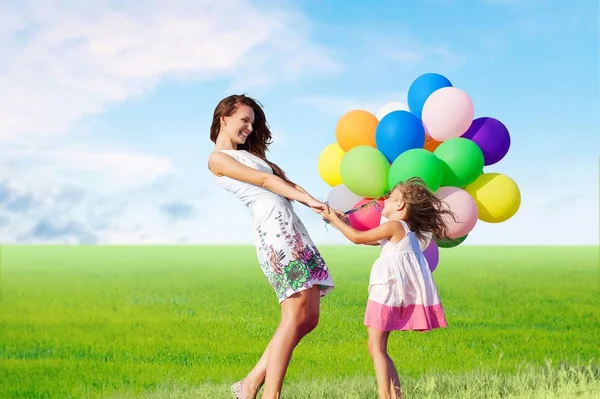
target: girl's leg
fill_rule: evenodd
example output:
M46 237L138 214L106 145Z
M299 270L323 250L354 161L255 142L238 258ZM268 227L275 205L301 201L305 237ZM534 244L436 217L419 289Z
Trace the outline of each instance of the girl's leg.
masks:
M388 354L388 360L390 372L391 382L395 394L396 395L391 397L399 399L402 398L402 393L401 386L398 373L394 363L392 359L391 359Z
M388 331L384 346L384 352L388 360L390 372L390 375L395 394L395 398L400 398L402 397L400 381L399 376L397 370L393 361L389 355L387 349L387 345L389 338L390 332Z
M253 398L266 380L268 367L270 367L269 373L274 372L281 381L275 384L275 394L268 393L269 387L265 387L264 397L271 397L280 393L283 380L291 356L291 352L304 336L314 329L318 325L320 306L320 293L318 287L313 288L293 295L281 303L282 317L279 327L254 368L242 382L243 399ZM290 336L294 338L290 345L288 340ZM289 355L283 354L282 350L289 351ZM271 368L271 359L275 362ZM268 355L273 351L273 355Z
M387 341L389 336L389 332L377 330L368 326L368 349L372 359L375 370L378 388L379 398L381 399L398 398L399 388L395 383L394 374L395 368L392 361L387 354Z

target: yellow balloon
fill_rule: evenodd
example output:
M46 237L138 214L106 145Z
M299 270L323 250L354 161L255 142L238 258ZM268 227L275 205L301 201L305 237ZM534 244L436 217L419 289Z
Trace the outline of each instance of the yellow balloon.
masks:
M478 208L478 218L484 222L493 223L498 223L503 222L511 218L519 209L521 202L521 196L519 188L515 182L508 176L498 173L483 173L473 182L464 188L474 199Z
M332 187L342 184L342 180L340 170L341 163L345 153L336 142L325 147L321 153L318 160L318 170L321 177L326 183Z

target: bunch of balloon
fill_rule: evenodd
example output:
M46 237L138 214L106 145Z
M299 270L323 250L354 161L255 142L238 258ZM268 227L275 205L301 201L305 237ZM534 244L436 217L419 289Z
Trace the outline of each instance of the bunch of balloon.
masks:
M484 171L484 167L496 164L506 156L510 146L510 134L504 124L495 118L481 117L475 119L473 102L466 92L456 87L445 77L436 73L426 73L415 79L410 85L406 103L396 101L386 104L375 114L362 110L353 110L342 115L337 124L335 133L336 141L325 148L320 154L318 168L321 178L332 187L327 197L331 207L349 213L349 223L360 231L374 228L380 223L383 204L381 197L398 183L413 177L420 177L431 191L435 193L456 216L456 220L447 219L449 239L434 238L424 252L432 271L436 268L439 258L439 248L451 248L460 245L472 231L479 220L489 223L499 223L510 219L520 207L521 199L519 187L511 178L503 174Z
M338 120L335 133L336 141L323 149L318 159L318 168L321 178L332 187L326 199L332 208L349 213L349 221L351 226L362 231L376 227L380 224L381 212L384 202L380 199L388 189L388 176L390 164L386 158L376 146L375 134L379 121L376 116L366 110L353 110L346 113ZM357 209L361 211L352 212Z

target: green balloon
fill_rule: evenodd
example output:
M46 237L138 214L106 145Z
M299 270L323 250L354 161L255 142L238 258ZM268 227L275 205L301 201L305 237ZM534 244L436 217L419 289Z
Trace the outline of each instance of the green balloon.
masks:
M467 233L466 235L455 239L435 239L437 244L439 248L450 248L455 247L459 245L463 242L464 242L468 235Z
M429 190L435 192L441 185L443 177L443 173L442 164L438 158L431 152L420 148L415 148L403 152L395 159L390 169L388 180L388 188L391 190L397 183L407 180L412 177L419 177L424 181Z
M367 198L379 198L384 194L387 188L387 183L390 166L388 161L384 155L376 148L369 146L358 146L349 150L342 159L340 170L341 177L343 182L348 189L355 194Z
M444 186L451 186L463 188L474 181L480 176L484 166L484 156L479 146L474 142L466 138L458 137L443 142L435 149L434 154L440 159L444 173L443 179L441 185Z

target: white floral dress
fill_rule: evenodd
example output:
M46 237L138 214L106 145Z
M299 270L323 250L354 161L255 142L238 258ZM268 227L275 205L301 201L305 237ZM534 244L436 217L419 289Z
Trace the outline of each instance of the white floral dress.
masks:
M292 205L287 199L264 188L224 176L216 178L219 186L223 189L232 193L251 211L255 227L255 243L258 260L264 273L274 290L280 303L293 294L318 285L322 297L333 289L334 285L328 269L322 257L303 224L296 214ZM258 157L244 150L219 150L234 158L245 165L264 172L273 173L271 167L264 161Z

